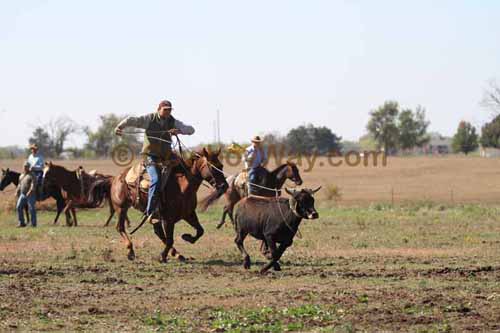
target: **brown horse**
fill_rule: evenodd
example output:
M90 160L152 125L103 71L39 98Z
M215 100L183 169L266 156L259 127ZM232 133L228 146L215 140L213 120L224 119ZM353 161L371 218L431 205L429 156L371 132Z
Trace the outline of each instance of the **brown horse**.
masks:
M43 190L46 195L41 198L37 197L37 201L43 201L51 197L55 199L56 203L57 210L55 218L53 223L57 223L59 217L65 206L65 201L63 197L62 192L60 188L52 184L46 184L47 186ZM3 191L8 185L12 184L17 187L19 182L20 173L10 170L8 167L6 170L2 169L0 180L0 191ZM30 217L27 204L24 209L28 223L30 221Z
M99 179L111 179L113 176L107 176L97 173L92 175L83 171L82 167L74 171L70 171L62 166L56 165L51 162L45 163L45 165L43 176L43 184L50 183L59 186L63 191L63 195L66 200L66 206L64 207L64 211L67 221L71 221L71 214L73 219L73 223L67 222L68 226L78 226L75 208L99 208L106 197L106 192L103 196L97 197L92 201L88 201L88 192L92 183ZM107 222L107 224L114 214L113 208L110 202L110 215Z
M174 226L179 220L184 220L196 230L196 235L186 234L182 235L183 240L193 244L203 235L204 230L200 223L196 213L197 201L197 192L204 179L217 189L201 202L203 206L207 207L225 192L228 185L222 172L223 166L219 159L220 150L216 152L209 152L204 147L201 152L186 161L179 159L177 164L172 170L164 188L160 190L159 221L153 225L155 234L161 239L165 247L161 254L161 261L166 263L169 252L175 257L177 251L173 248L174 238ZM134 247L125 227L125 218L129 208L133 207L142 212L145 210L147 202L147 193L126 182L126 175L132 167L129 167L111 181L111 199L114 209L118 212L119 218L117 229L125 243L128 250L128 260L135 260L135 254ZM95 183L91 191L91 195L99 192L108 185L105 180ZM138 190L140 200L136 200Z
M279 190L281 189L287 179L291 180L299 187L303 182L296 164L287 160L287 163L281 165L272 171L268 172L264 177L262 177L260 185L269 188ZM247 196L247 192L245 188L241 188L235 183L237 176L228 178L229 187L225 194L226 204L223 210L223 214L221 220L217 226L217 230L224 225L226 216L228 214L232 223L233 221L233 214L234 206L243 198ZM257 195L269 197L276 196L276 191L272 191L257 187ZM278 192L278 196L282 193Z

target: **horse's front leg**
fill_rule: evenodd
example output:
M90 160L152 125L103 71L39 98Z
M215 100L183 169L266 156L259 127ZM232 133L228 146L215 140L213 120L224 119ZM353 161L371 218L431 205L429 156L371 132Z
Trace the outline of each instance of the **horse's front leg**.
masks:
M163 221L154 224L153 226L155 234L157 235L166 247L167 247L167 240L168 236L167 229L163 223ZM168 255L169 253L173 258L177 258L180 261L185 261L185 257L180 254L173 246L173 229L172 231L172 243L169 247L168 245L169 251ZM164 255L162 251L161 257L162 257L161 261L166 263L166 258L164 259ZM170 233L170 229L168 229L169 231Z
M225 223L226 216L228 215L229 211L229 209L227 205L225 207L224 205L223 213L221 219L221 220L216 227L218 229L220 229Z
M189 217L185 219L196 231L196 235L194 236L193 236L189 234L184 234L182 235L182 239L192 244L193 244L204 234L204 230L199 221L197 214L194 211Z

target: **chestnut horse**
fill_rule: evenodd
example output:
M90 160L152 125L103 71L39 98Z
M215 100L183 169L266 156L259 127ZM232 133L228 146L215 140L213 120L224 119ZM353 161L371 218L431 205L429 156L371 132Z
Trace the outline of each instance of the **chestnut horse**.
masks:
M74 171L70 171L62 166L56 165L51 162L45 163L43 178L43 184L50 183L56 185L63 189L63 194L66 198L66 204L64 211L66 215L67 221L71 220L71 214L73 218L73 223L74 227L78 225L75 208L99 208L107 195L109 200L109 193L104 193L103 196L97 197L91 201L88 198L89 189L92 183L99 179L110 179L113 177L99 174L91 175L83 171L82 167ZM114 211L110 202L110 215L107 222L108 223L114 215ZM73 224L68 223L69 227Z
M222 171L223 166L219 159L220 150L216 152L210 152L204 149L188 160L178 159L178 165L174 166L166 183L160 191L159 210L159 222L153 224L155 234L161 239L165 246L161 254L161 261L166 263L169 252L173 257L178 252L173 248L174 238L174 226L179 220L184 220L196 230L196 235L183 234L182 239L190 243L194 243L203 235L204 230L200 223L196 212L197 202L197 192L204 180L210 183L216 190L202 201L202 205L207 207L223 194L228 186ZM117 230L126 244L129 260L135 260L134 247L125 227L125 219L128 210L131 206L144 213L147 203L147 193L126 182L126 175L132 167L128 167L118 176L109 181L103 180L94 183L90 192L91 197L99 193L104 189L110 186L112 204L118 213L119 219L117 226ZM137 191L139 191L139 200L137 200Z
M288 161L286 163L281 165L272 171L268 172L261 180L261 183L257 184L268 188L279 190L281 189L287 179L289 179L299 186L303 183L298 169L295 163ZM225 221L226 215L229 215L231 222L233 222L233 210L235 205L243 198L247 196L246 190L239 187L235 184L237 176L228 178L229 188L225 194L226 204L223 210L223 214L221 220L217 226L217 229L221 228ZM257 187L255 195L258 195L268 197L273 197L277 195L276 191L272 191ZM282 193L278 192L278 196Z

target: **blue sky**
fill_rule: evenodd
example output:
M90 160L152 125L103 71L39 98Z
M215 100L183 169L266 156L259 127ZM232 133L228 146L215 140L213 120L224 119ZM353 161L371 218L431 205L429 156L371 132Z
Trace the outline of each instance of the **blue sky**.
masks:
M356 139L364 133L369 111L389 99L397 100L405 107L425 106L432 130L452 135L460 120L468 120L479 127L491 115L479 105L487 80L496 77L500 82L500 1L492 1L195 1L0 1L0 145L25 144L34 127L61 115L67 115L82 125L96 126L99 114L110 113L139 115L153 111L160 100L166 98L174 102L174 116L196 127L197 134L185 140L190 144L212 140L216 110L221 109L222 141L247 139L255 134L276 131L285 133L291 128L304 123L327 126L346 139ZM81 145L83 138L73 137L71 144Z

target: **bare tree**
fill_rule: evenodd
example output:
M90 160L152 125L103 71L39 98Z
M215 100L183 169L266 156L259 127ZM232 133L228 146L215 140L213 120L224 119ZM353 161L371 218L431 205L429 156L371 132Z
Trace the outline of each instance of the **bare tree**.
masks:
M482 106L491 110L494 116L500 114L500 88L495 80L491 79L488 83L488 87L484 90L484 94L481 103Z
M77 124L67 116L63 116L56 119L50 121L47 126L55 156L59 156L64 150L64 145L71 134L73 134L79 130L79 128Z

